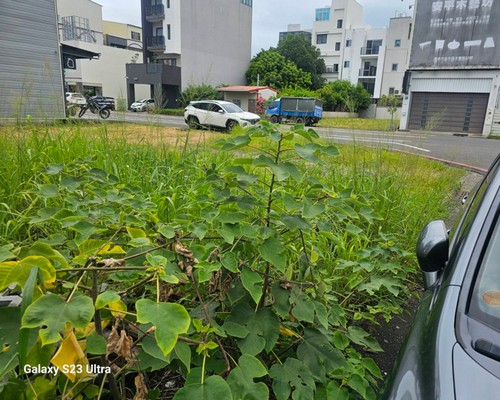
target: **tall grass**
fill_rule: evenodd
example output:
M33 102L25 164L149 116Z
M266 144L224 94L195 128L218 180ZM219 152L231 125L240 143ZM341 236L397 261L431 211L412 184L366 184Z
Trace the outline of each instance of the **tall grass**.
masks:
M23 225L41 204L37 204L33 194L40 183L50 183L50 177L44 173L50 165L86 162L116 176L122 184L135 188L157 204L160 217L166 220L181 216L183 208L197 201L196 186L209 179L209 171L228 162L231 155L217 151L211 145L210 141L192 141L188 136L173 140L162 140L161 132L155 132L155 127L146 128L144 138L131 140L130 132L137 128L125 125L83 123L51 126L33 125L2 127L0 133L0 242L8 240L22 240L30 229ZM457 188L462 172L420 158L356 146L343 146L334 166L318 172L320 177L337 192L348 190L373 200L383 220L383 231L400 233L411 247L418 232L427 220L446 216L450 194ZM157 137L152 145L148 140L153 136Z

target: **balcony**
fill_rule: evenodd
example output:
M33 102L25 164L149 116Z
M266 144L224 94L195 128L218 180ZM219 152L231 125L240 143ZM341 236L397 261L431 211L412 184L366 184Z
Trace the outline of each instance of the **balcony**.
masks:
M332 66L327 66L326 69L326 73L333 74L338 74L339 72L338 67L336 68Z
M377 67L373 66L369 67L371 68L365 69L359 69L359 75L357 76L364 77L371 77L375 78L377 73Z
M362 47L360 53L362 55L378 55L379 53L379 47Z
M163 52L165 49L165 37L163 36L151 36L153 37L148 37L146 41L147 45L147 50L153 52Z
M181 78L181 68L176 66L172 66L159 63L146 63L142 64L126 64L126 69L127 79L129 84L148 84L152 85L160 83L163 84L176 86L180 86Z
M145 17L148 22L155 22L163 20L165 18L164 5L161 4L152 6L146 8L146 13Z

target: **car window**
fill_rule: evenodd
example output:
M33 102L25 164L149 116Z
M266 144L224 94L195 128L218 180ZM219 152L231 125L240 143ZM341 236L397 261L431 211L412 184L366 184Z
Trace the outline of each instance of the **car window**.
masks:
M277 101L273 101L269 104L268 108L276 108L278 106L279 102Z
M210 104L209 107L209 111L216 112L218 112L223 110L219 105L215 104Z
M208 106L208 104L206 103L194 103L193 106L194 107L201 110L207 110Z
M226 104L222 104L224 105L222 106L226 112L230 113L234 113L245 112L241 108L234 104L230 103Z
M486 249L472 293L469 308L469 315L475 319L484 323L500 331L500 225L497 218L497 222Z

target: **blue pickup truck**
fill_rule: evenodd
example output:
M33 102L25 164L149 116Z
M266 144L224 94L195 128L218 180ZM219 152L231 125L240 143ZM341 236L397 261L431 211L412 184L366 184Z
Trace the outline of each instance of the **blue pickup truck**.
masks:
M266 110L266 116L274 123L291 122L298 123L302 123L308 126L311 126L318 122L322 117L322 101L315 98L301 97L281 97L281 98L273 101L269 104Z

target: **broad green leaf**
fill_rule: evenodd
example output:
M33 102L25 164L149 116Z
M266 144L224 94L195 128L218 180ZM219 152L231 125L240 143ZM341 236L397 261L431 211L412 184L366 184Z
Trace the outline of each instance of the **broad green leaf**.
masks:
M326 384L327 374L334 369L348 367L344 356L340 350L334 348L331 344L328 337L316 329L307 328L304 333L304 340L297 350L297 357L304 362L308 367L316 380Z
M106 291L99 294L96 300L95 305L96 310L104 308L109 308L114 316L115 315L119 314L123 311L127 311L127 307L122 300L120 295L118 293L111 291Z
M206 224L202 223L192 223L189 228L193 234L201 240L203 239L208 231L208 227Z
M336 330L333 334L333 343L336 348L342 350L346 349L350 344L349 340L344 333L339 330Z
M14 259L17 257L10 251L12 250L14 246L12 244L8 244L6 245L0 246L0 262L1 262Z
M277 268L280 272L284 272L286 267L287 259L286 255L284 254L285 248L278 238L274 237L269 237L258 247L258 251L264 260L269 262Z
M333 381L332 381L328 383L326 390L326 400L349 400L350 396L348 390L344 387L340 387L337 382Z
M295 130L296 129L292 128L292 132L303 137L309 141L311 141L314 139L318 139L319 137L318 133L313 129L311 128L310 127L307 131L303 129L299 129Z
M263 279L261 275L247 268L243 268L241 274L241 280L245 288L249 293L255 302L257 305L262 295L262 287Z
M56 387L55 383L44 377L38 375L34 380L32 384L28 386L28 389L26 393L27 399L40 400L53 400L56 395Z
M105 338L97 334L92 334L87 337L86 342L85 349L88 353L93 354L102 355L106 354L107 350L107 342Z
M64 164L50 164L43 170L44 174L51 175L56 175L63 171L64 167Z
M29 223L34 224L47 221L49 220L61 210L58 208L42 208L37 211L37 216L31 219Z
M323 204L315 204L310 201L310 200L306 199L304 202L303 209L303 217L308 218L314 218L323 213L325 209L325 205Z
M141 323L151 323L156 327L155 334L156 340L164 355L169 354L173 349L180 334L187 333L190 323L190 317L185 308L181 305L173 303L156 303L148 299L141 299L136 302L137 317L137 321Z
M91 298L84 296L79 296L75 297L68 303L55 294L48 293L38 299L27 308L25 313L22 318L22 328L35 328L42 327L39 332L40 337L43 345L59 342L62 339L60 334L68 323L75 328L86 328L90 322L94 314L94 307Z
M13 284L17 284L23 287L30 274L31 268L38 267L41 278L45 286L50 286L55 281L56 275L56 270L47 258L39 256L29 256L19 261L6 261L0 263L0 290L2 290Z
M357 226L353 224L348 224L345 229L346 231L350 233L354 236L356 237L360 237L363 232L363 230Z
M277 314L283 318L289 318L290 306L290 291L286 290L281 287L279 282L275 282L272 286L272 295L274 299L273 307Z
M381 372L378 366L372 358L363 358L361 363L371 374L379 379L383 379Z
M317 164L321 162L321 160L318 156L321 152L321 146L317 144L313 143L309 143L305 145L295 144L295 150L298 155L302 158L312 163Z
M300 292L299 296L291 301L293 302L292 314L296 317L298 321L303 322L301 321L312 323L314 322L315 310L314 303L308 297L305 293Z
M45 243L39 242L35 242L30 248L28 254L34 256L42 256L50 260L56 269L64 269L69 268L68 262L64 256L58 251L54 249L49 245Z
M220 214L216 219L222 223L235 224L236 224L240 223L246 219L246 214L239 212L228 212Z
M21 309L18 307L0 307L0 319L2 322L0 325L0 376L2 377L18 366L18 343L20 332Z
M290 229L309 230L311 229L311 225L305 220L300 216L296 215L283 215L280 219L286 227Z
M174 348L174 351L177 358L185 365L188 372L189 373L190 372L191 364L191 349L187 343L181 342L179 341Z
M347 380L346 384L357 392L363 397L361 398L366 398L366 392L368 384L369 383L360 376L356 374L352 374Z
M269 391L265 383L261 382L255 383L254 378L260 378L268 374L267 370L263 364L256 358L250 355L244 354L239 358L238 366L232 370L227 379L234 399L259 400L268 399L269 395Z
M371 295L373 295L377 292L384 286L393 296L398 296L402 288L400 282L393 278L389 276L383 276L375 275L370 278L370 282L361 284L359 287L360 290L364 290Z
M235 237L239 236L241 233L240 226L237 224L228 224L226 223L221 226L217 231L223 238L228 244L233 244L234 242Z
M57 196L59 193L59 189L57 185L53 184L41 184L43 185L39 185L38 190L39 188L39 193L42 197L46 197L48 198Z
M210 281L213 272L218 272L221 268L221 264L219 263L211 263L207 261L202 261L195 265L195 272L199 283Z
M221 262L224 267L225 268L231 272L235 273L239 273L238 266L238 260L236 256L233 252L225 252L221 257Z
M274 348L279 336L279 320L269 308L260 308L257 312L247 304L241 303L233 307L230 315L225 322L224 327L229 335L235 331L234 326L228 326L229 329L226 329L226 324L229 323L239 325L247 330L248 334L245 337L238 340L238 345L241 351L250 355L256 355L265 349L268 352ZM245 332L242 328L238 333Z
M239 148L244 147L250 143L251 142L251 138L247 135L241 135L228 139L220 140L216 142L217 144L222 146L220 150L225 151L234 150Z
M137 228L130 227L126 227L126 229L131 239L142 238L146 238L147 236L144 230Z
M383 350L378 343L374 338L370 336L370 334L360 327L356 326L349 326L347 333L348 338L353 342L357 344L365 347L375 352L382 352Z
M165 225L158 229L158 231L161 235L162 234L165 238L170 239L174 237L175 235L175 229L167 225Z
M180 389L174 396L173 400L231 400L233 399L229 385L223 378L217 375L213 375L205 379L203 384L197 383L187 385Z
M290 393L292 393L291 399L296 400L300 400L313 399L316 386L313 376L307 366L301 361L289 356L283 364L274 364L269 371L269 375L273 380L273 390L277 400L290 400Z
M23 292L21 307L21 313L24 314L29 305L31 305L34 299L39 270L37 266L31 269L29 276L24 285ZM20 330L18 346L19 348L19 363L22 368L26 363L29 347L29 340L30 334L35 334L36 338L36 333L32 330L24 328Z
M247 173L247 172L243 167L238 165L239 166L231 166L224 168L224 171L232 173L234 173L239 181L242 181L251 184L255 183L259 178L257 175Z

